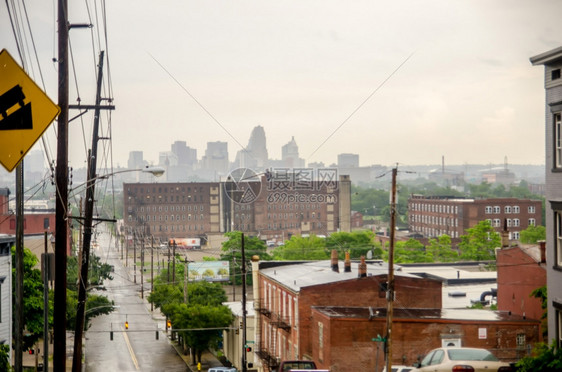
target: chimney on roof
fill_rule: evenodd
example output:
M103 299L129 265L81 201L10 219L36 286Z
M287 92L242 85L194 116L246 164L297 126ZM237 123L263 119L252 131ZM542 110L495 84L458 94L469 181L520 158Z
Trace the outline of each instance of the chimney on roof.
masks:
M358 270L358 277L361 278L366 277L367 275L367 266L365 262L365 257L363 256L361 256L361 262L359 263Z
M540 253L540 263L546 263L546 241L543 240L538 242L539 243Z
M345 255L344 268L344 272L351 272L351 265L350 256L349 252L346 252Z
M331 266L333 271L339 273L338 258L338 254L337 250L333 249L331 253Z
M507 219L504 219L504 222L503 229L500 235L501 235L501 247L502 249L510 247L509 246L509 232L507 228Z

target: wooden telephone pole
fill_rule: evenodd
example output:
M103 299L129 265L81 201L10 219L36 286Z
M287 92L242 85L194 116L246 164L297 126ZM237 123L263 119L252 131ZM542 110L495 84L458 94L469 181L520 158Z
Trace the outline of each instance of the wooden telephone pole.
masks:
M393 307L394 297L395 293L394 288L394 268L393 270L394 260L395 232L396 226L396 186L397 168L392 169L392 186L390 212L390 241L388 267L387 298L387 323L386 321L387 331L385 345L385 351L386 371L392 371L392 329Z

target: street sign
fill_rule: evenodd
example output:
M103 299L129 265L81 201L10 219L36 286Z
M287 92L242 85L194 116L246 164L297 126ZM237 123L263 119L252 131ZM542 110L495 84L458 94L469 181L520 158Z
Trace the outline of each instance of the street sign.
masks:
M40 137L59 113L60 109L35 83L4 48L0 53L0 163L10 172L16 167L24 156Z

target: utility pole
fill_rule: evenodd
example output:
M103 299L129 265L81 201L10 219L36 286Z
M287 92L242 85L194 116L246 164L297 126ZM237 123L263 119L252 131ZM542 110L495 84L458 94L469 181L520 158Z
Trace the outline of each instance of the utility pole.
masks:
M58 7L57 11L58 17L58 105L60 109L60 113L58 117L57 134L56 190L55 255L55 284L53 326L54 331L53 366L53 371L66 371L66 304L67 272L67 252L68 230L67 220L68 198L68 82L68 36L69 28L67 16L68 8L68 0L58 0Z
M133 232L133 251L134 255L133 259L134 273L134 281L135 285L137 283L136 276L136 246L137 242L136 231L135 229Z
M242 341L243 346L242 359L242 372L247 372L247 362L246 347L247 343L246 322L247 321L246 316L246 276L245 253L245 245L244 232L241 235L241 256L242 288L242 323L243 327L242 330L243 334Z
M49 295L48 297L49 287L50 268L49 261L50 263L48 252L48 234L46 230L44 233L44 251L43 268L44 300L44 316L43 349L43 371L49 371L48 365L49 355L48 347L49 343L48 337L49 333L49 325L48 321L49 307Z
M23 330L24 326L23 311L23 290L24 272L23 257L24 243L23 239L24 233L24 210L23 206L24 190L24 160L22 159L16 170L16 250L15 255L16 277L16 295L15 302L16 314L14 315L15 325L15 362L14 366L16 372L23 372Z
M175 267L175 259L176 247L177 245L175 240L173 240L173 255L172 260L173 274L173 281L172 281L175 286L176 281L175 280L175 276L176 272Z
M152 234L151 239L151 294L153 293L154 287L154 243L154 237ZM151 300L151 311L153 311L153 303Z
M394 272L393 268L394 260L395 231L396 223L396 186L397 168L392 169L392 186L390 212L390 243L389 252L388 269L387 296L387 317L386 321L387 331L385 345L386 371L391 371L392 361L392 329L393 305L395 292L394 291Z
M167 274L167 279L169 285L170 279L170 250L172 242L170 239L168 242L168 257Z
M88 153L88 176L87 181L85 206L83 243L79 276L78 297L74 343L74 351L72 367L72 372L80 372L82 369L82 341L84 329L86 305L88 282L90 247L92 233L93 217L93 213L95 198L95 184L96 172L99 123L103 67L104 51L101 51L99 58L97 87L92 142L92 148Z
M144 234L142 235L141 246L141 254L140 252L141 260L141 266L140 270L141 274L141 299L144 299L144 254Z
M189 258L185 257L184 277L184 303L188 303L187 289L188 275L188 259Z

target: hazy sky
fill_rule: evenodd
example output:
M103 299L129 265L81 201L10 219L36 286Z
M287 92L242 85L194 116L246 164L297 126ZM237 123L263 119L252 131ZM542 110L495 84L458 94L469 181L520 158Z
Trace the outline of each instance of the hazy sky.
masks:
M125 166L130 151L143 150L147 161L158 162L158 152L170 150L171 143L180 139L198 150L198 157L203 156L208 141L228 141L231 161L241 145L246 146L253 126L264 126L270 157L281 158L281 147L294 136L304 160L334 163L339 153L359 153L361 164L438 164L444 155L447 164L482 163L503 163L505 156L511 164L544 164L544 103L543 68L531 66L528 58L562 45L562 0L441 0L365 1L305 0L291 1L209 0L113 1L106 1L108 47L102 46L108 54L115 109L112 114L113 162ZM56 56L56 31L53 2L33 0L26 2L49 96L57 102L56 67L50 60ZM89 30L72 30L71 41L82 102L93 105L95 90L94 63L99 49ZM85 115L83 123L72 121L70 160L74 167L84 166L85 142L90 143L92 115ZM0 46L18 56L4 3L0 9ZM88 23L88 13L84 3L70 1L70 23ZM77 100L76 84L71 76L71 102ZM102 15L93 11L89 9L95 23ZM53 143L53 130L46 134Z

